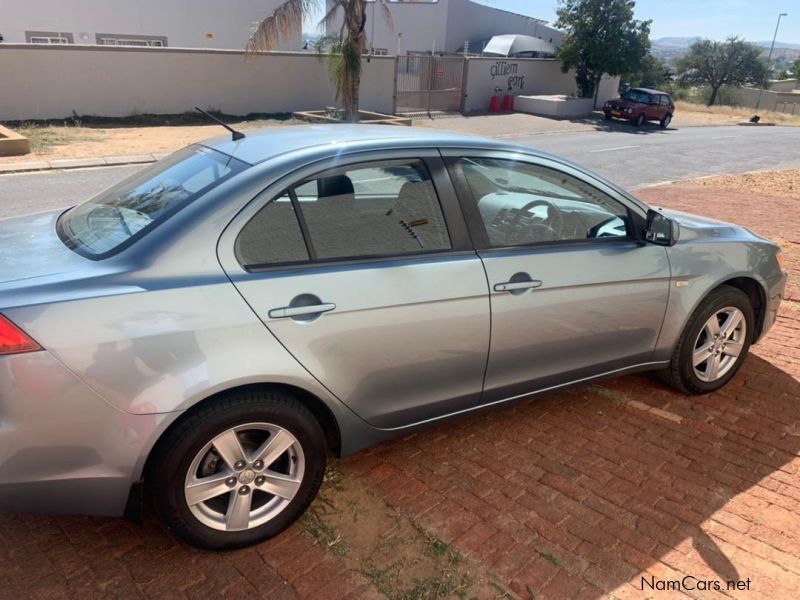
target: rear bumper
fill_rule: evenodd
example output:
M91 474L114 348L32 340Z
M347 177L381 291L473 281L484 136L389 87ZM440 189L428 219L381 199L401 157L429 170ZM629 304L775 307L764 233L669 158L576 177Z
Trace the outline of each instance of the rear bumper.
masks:
M0 357L0 509L7 511L118 516L123 514L139 460L162 417L158 415L131 415L112 407L45 351Z

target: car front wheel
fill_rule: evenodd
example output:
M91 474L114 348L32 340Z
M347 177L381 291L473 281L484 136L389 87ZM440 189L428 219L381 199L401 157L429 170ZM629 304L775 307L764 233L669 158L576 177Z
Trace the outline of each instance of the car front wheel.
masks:
M283 531L303 513L316 495L323 477L326 459L326 447L321 427L305 406L290 396L278 391L240 393L217 399L192 411L186 418L168 432L158 448L148 486L159 514L176 535L194 546L215 550L233 549L261 542Z
M641 127L644 125L645 121L645 115L642 113L640 113L635 120L634 123L636 127Z
M754 334L755 322L754 312L749 297L741 290L727 286L721 286L704 299L692 315L676 346L669 366L658 373L665 382L685 393L692 394L707 393L721 388L731 380L741 366L748 352Z

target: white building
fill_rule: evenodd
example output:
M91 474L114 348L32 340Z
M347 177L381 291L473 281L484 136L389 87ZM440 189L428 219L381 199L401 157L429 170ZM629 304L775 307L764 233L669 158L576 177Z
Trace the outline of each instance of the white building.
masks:
M485 43L494 35L509 34L522 34L540 38L556 46L560 44L563 33L547 25L545 21L480 4L467 0L410 0L406 1L388 0L392 19L391 25L386 22L382 8L373 1L368 0L365 31L368 46L373 48L376 54L402 54L417 52L442 51L452 53L463 51L466 42L471 53L480 53ZM336 35L339 31L340 21L327 33ZM328 0L328 9L332 5Z
M283 0L0 0L0 35L5 43L82 44L202 48L243 49L255 23L269 15ZM296 50L301 47L301 36L298 32L285 40L275 49Z

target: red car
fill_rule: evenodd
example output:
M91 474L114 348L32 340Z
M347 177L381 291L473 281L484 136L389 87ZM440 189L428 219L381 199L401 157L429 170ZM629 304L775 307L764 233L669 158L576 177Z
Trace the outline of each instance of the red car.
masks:
M647 121L658 121L662 129L666 129L671 122L675 107L672 97L666 92L644 88L631 88L622 94L621 98L608 101L604 105L603 110L606 120L617 118L628 120L640 128Z

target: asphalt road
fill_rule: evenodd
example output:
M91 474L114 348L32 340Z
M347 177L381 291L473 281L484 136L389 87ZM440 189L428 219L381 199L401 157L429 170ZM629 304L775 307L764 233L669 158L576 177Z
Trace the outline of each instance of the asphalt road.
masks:
M623 186L632 189L665 181L686 179L715 174L742 172L770 168L800 167L800 128L786 127L691 127L664 131L653 125L640 130L622 127L607 131L549 134L503 138L509 141L536 148L565 157L601 174ZM0 218L70 205L88 198L141 168L141 166L129 166L0 176Z

